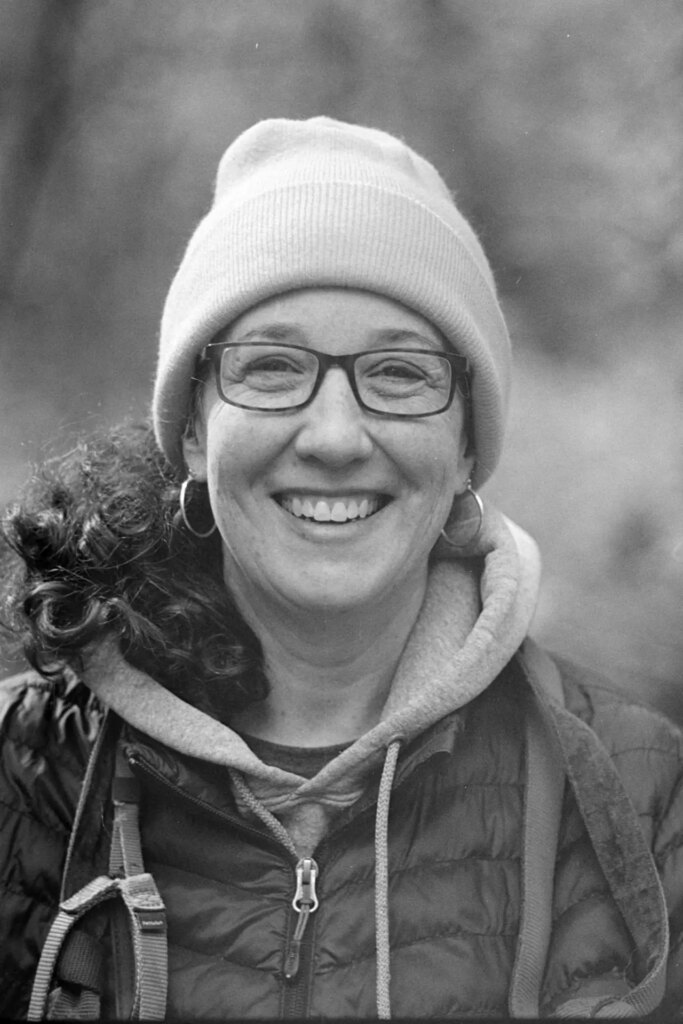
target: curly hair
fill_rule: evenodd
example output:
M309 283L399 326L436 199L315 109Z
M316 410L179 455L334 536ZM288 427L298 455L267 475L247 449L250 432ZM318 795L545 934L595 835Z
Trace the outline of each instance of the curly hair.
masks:
M197 540L185 527L178 513L179 479L157 447L149 424L119 426L104 435L81 441L69 454L44 464L27 487L20 502L8 510L0 528L3 543L2 622L33 667L47 677L57 676L63 663L80 664L84 648L104 635L117 637L125 658L187 701L221 720L267 694L260 644L239 613L223 579L219 535ZM192 502L192 516L210 518L208 495L204 489Z

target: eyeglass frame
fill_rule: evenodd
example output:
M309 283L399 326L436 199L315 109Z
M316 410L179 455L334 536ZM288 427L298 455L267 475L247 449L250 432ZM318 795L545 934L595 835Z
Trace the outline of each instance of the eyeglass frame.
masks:
M401 349L397 348L375 349L341 355L333 355L303 346L274 342L234 342L218 341L207 344L200 353L200 358L210 363L214 369L216 387L221 400L227 404L252 411L280 413L303 409L313 402L329 370L339 366L344 372L358 406L364 411L376 416L398 418L424 418L445 412L451 407L458 383L463 382L464 388L459 391L469 407L471 397L469 360L460 354L424 349ZM263 348L279 348L305 352L315 356L318 364L316 379L307 399L294 405L271 409L247 404L228 399L223 392L221 382L221 363L223 350L236 347ZM355 363L360 357L383 353L400 353L436 356L449 362L451 374L448 398L445 404L437 410L415 413L403 413L375 409L367 405L360 396L355 376Z

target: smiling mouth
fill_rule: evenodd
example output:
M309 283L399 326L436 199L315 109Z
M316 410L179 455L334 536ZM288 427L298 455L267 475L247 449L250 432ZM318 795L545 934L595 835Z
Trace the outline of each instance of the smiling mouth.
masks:
M278 495L275 499L282 508L296 518L319 523L328 523L341 524L363 520L371 517L387 504L390 499L380 496L365 497L361 499L341 497L332 499L311 498L294 496Z

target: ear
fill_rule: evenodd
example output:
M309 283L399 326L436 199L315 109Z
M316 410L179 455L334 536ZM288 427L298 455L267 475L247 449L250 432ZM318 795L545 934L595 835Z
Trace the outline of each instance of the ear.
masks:
M190 475L196 480L205 482L207 477L206 435L204 425L195 418L190 420L182 439L184 460Z
M476 460L476 456L473 452L468 451L464 452L460 452L458 458L458 481L457 494L466 490L467 483L471 478L474 468Z
M458 441L457 459L458 473L458 492L465 490L467 482L471 477L476 463L476 453L471 442L471 427L469 427L469 423L465 420L462 427Z

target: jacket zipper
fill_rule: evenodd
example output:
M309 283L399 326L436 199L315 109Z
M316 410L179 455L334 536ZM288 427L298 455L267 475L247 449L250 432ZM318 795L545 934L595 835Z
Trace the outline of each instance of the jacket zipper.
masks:
M300 1018L304 1016L308 987L307 968L310 957L310 943L304 943L305 937L311 933L308 927L311 915L318 909L319 903L316 891L316 883L319 876L319 868L317 862L311 858L302 858L294 865L295 879L295 892L291 904L296 917L295 923L285 947L283 975L286 983L284 997L284 1016L288 1018ZM128 758L130 764L147 774L166 787L206 812L228 822L243 832L250 833L268 842L270 846L280 851L291 852L269 832L253 826L243 820L216 808L173 784L161 773L134 755Z
M312 914L320 907L315 886L320 873L318 863L311 858L302 858L295 865L295 892L292 902L292 908L297 916L285 947L283 973L286 984L284 993L283 1014L285 1018L303 1018L306 1013L309 986L308 967L312 952L311 930L309 924ZM279 851L291 852L268 831L250 825L242 819L214 807L171 783L164 775L133 755L128 758L129 762L165 786L208 813L227 821L241 831L257 836ZM357 803L355 818L367 812L374 804L372 799ZM328 846L335 829L326 836L321 848ZM404 784L405 777L399 780L395 790ZM342 831L346 823L337 830Z
M298 916L294 930L287 945L285 956L283 973L286 980L291 982L298 974L301 963L301 945L311 914L317 910L319 903L316 892L316 882L319 872L317 862L311 858L302 858L297 864L295 869L296 885L295 895L292 901L292 907Z

